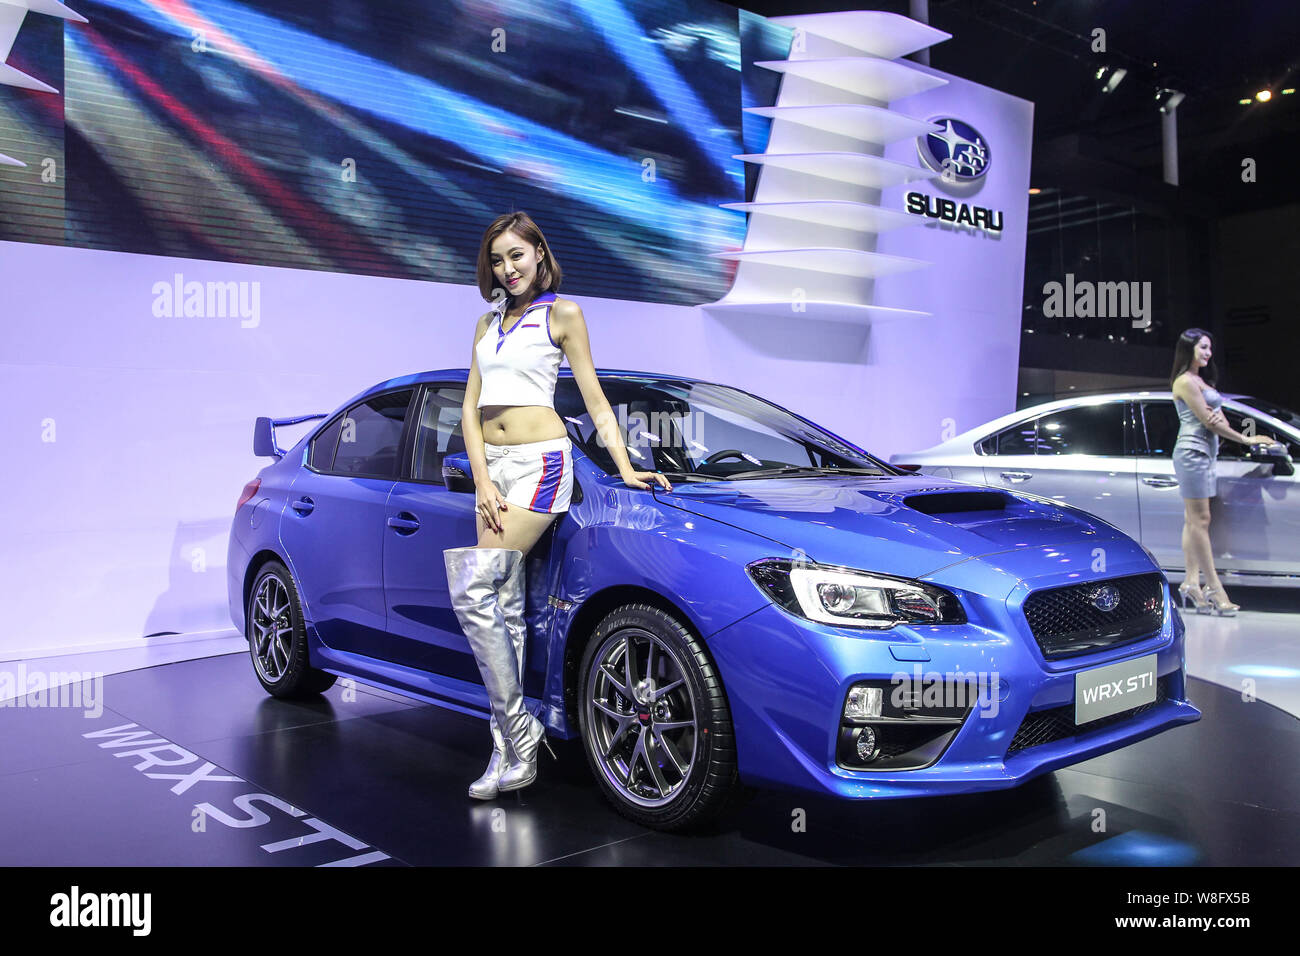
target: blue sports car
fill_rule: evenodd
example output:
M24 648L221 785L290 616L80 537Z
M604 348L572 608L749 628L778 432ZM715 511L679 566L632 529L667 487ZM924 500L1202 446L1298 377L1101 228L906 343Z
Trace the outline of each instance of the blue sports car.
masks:
M618 811L647 826L671 830L700 825L752 786L796 788L856 800L1001 789L1200 718L1186 696L1183 624L1158 565L1141 545L1100 518L1033 496L904 472L801 417L740 389L673 376L617 371L598 373L636 468L665 472L674 489L632 490L621 481L566 368L554 400L575 447L573 504L527 555L527 702L555 738L581 737L594 777ZM459 427L466 369L420 373L375 385L330 414L256 422L253 450L275 459L244 487L233 522L227 563L230 615L248 639L255 674L269 693L283 697L322 692L340 675L486 719L489 707L479 672L450 605L442 551L475 542L474 489ZM287 452L275 445L278 426L324 418Z

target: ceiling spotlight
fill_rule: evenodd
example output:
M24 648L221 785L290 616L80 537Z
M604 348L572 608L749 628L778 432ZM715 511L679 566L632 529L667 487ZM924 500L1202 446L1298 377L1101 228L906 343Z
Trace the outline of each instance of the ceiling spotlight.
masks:
M1261 102L1268 102L1272 97L1272 92L1267 89L1259 90L1255 95L1255 99Z
M1037 195L1042 192L1041 188L1037 187L1031 187L1028 191L1029 195Z
M1290 95L1295 92L1294 88L1285 88L1280 92L1284 95Z
M1102 82L1102 93L1111 93L1122 81L1126 75L1127 69L1105 66L1098 69L1095 75L1097 80Z
M1249 98L1239 99L1239 105L1250 105L1253 101Z
M1159 88L1156 93L1156 101L1160 111L1166 113L1173 112L1184 99L1186 95L1181 92L1165 88Z

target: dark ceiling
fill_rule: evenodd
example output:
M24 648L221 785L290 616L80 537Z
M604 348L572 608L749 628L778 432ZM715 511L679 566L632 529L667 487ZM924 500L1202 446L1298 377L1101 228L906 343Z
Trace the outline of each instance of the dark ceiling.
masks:
M1034 180L1046 188L1066 186L1077 174L1074 156L1090 164L1094 187L1098 174L1129 194L1149 188L1154 197L1163 192L1160 123L1154 95L1161 86L1187 94L1178 111L1181 198L1209 212L1230 213L1296 201L1294 150L1300 143L1300 93L1283 96L1279 92L1300 82L1300 0L930 0L930 23L953 37L931 49L931 66L1035 102ZM810 0L750 0L736 5L766 16L877 8L908 15L908 0L851 3ZM1106 65L1121 66L1129 72L1113 93L1102 94L1095 70ZM1264 87L1274 91L1273 101L1242 106L1238 103ZM1255 159L1258 182L1242 184L1242 161ZM1107 53L1092 52L1092 32L1104 28Z

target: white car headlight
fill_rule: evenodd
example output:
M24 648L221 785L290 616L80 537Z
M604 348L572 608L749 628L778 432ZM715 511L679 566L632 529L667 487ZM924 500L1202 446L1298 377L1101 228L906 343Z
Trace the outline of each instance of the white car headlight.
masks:
M900 623L929 624L964 623L966 618L959 601L951 592L928 583L853 569L773 558L754 562L746 567L750 577L769 598L787 611L812 620L843 626L888 628Z

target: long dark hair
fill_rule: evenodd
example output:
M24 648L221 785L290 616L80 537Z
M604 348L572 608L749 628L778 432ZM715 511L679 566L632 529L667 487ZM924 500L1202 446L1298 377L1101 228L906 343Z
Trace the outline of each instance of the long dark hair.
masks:
M1201 337L1209 338L1213 347L1213 339L1209 332L1199 328L1189 328L1182 333L1177 341L1170 382L1171 389L1180 374L1192 368L1195 348ZM1216 385L1217 373L1213 356L1200 373L1202 379L1210 386Z
M562 270L542 232L526 212L520 211L501 215L492 222L483 236L477 262L477 284L485 301L493 301L496 281L491 264L491 245L504 232L513 231L532 247L542 246L536 279L537 294L558 290L562 277ZM503 290L508 298L513 298L507 290Z

